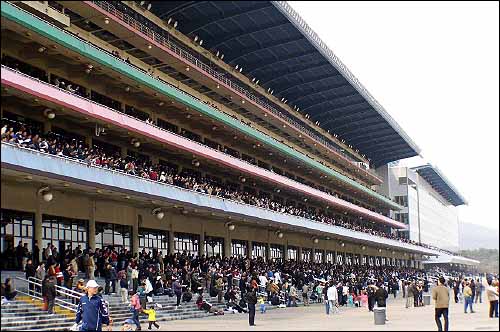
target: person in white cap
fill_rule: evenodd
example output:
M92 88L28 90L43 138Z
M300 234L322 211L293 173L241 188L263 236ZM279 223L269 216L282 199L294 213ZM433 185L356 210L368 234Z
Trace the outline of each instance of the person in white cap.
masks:
M89 280L86 285L87 291L87 295L81 296L79 303L76 316L76 324L82 323L82 331L102 331L102 324L105 324L109 326L110 322L108 308L103 299L98 294L97 296L99 286L95 280Z

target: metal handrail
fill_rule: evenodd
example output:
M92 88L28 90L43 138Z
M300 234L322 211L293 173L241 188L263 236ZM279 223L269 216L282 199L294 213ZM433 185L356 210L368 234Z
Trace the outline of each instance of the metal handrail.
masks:
M70 94L75 97L107 109L110 111L118 113L123 116L127 117L134 120L138 120L138 119L128 114L121 112L121 111L96 102L73 92L63 89L52 84L31 76L20 71L1 64L1 68L9 71L14 72L30 79L35 80L39 83L55 88L62 92ZM160 127L152 123L146 123L149 125L180 138L186 139L193 143L216 152L232 157L237 159L243 163L249 166L257 167L271 173L276 174L270 170L261 167L257 165L219 150L213 148L207 145L190 139L186 137ZM280 175L285 177L295 184L305 185L313 189L337 198L350 203L355 204L348 201L342 199L337 195L343 195L334 191L335 196L329 193L300 182L284 175ZM367 210L380 214L378 212L368 209Z
M75 312L77 311L77 305L73 303L57 297L57 295L78 300L80 299L81 295L77 296L70 293L69 290L55 284L56 290L56 297L54 303L55 304L62 308ZM26 291L15 289L20 293L39 300L43 301L44 299L41 292L37 291L37 286L41 288L42 286L41 280L33 277L26 279L19 277L13 277L17 280L28 283L28 291ZM33 287L32 291L29 289L31 284Z
M178 45L173 40L165 38L128 15L117 9L106 1L91 1L95 4L108 12L133 28L162 45L169 48L172 51L220 81L224 83L234 90L242 94L250 100L270 111L278 116L301 131L305 131L314 139L323 144L328 148L336 152L337 154L350 162L358 162L358 160L350 157L325 139L319 136L310 129L290 118L266 102L249 91L241 87L237 84L198 59ZM355 164L352 164L372 176L379 178L372 169L366 169ZM169 37L169 31L164 30Z
M355 233L364 234L389 241L396 242L393 244L389 243L389 245L404 244L409 245L407 246L422 247L431 250L436 250L415 244L405 242L400 239L393 239L351 229L342 226L330 224L283 212L273 210L237 201L230 199L204 193L176 186L175 185L148 179L121 171L101 167L83 162L81 160L70 158L63 156L54 155L36 150L34 150L14 144L6 142L0 142L4 145L38 155L44 155L50 158L54 158L63 160L84 166L100 169L110 173L123 175L146 181L171 187L187 192L205 196L207 197L220 199L224 201L229 201L235 204L245 206L249 206L255 209L259 209L265 211L298 218L313 223L327 225L331 227L349 231Z

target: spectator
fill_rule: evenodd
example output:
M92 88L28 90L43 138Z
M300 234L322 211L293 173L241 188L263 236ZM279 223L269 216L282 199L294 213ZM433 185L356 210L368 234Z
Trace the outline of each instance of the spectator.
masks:
M444 331L448 331L449 323L448 317L449 297L449 290L445 285L445 281L444 277L440 277L438 281L438 285L432 289L432 298L435 302L435 320L439 331L443 331L443 329L440 317L443 316L444 320Z

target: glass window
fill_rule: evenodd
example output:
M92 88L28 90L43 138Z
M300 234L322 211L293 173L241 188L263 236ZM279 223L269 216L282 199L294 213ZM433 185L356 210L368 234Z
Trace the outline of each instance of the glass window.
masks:
M168 231L148 229L144 228L139 228L139 251L145 249L148 251L151 249L158 249L158 251L162 251L162 254L165 254L169 252L169 235ZM128 233L125 234L124 238L130 242L130 237L131 229L129 229Z
M283 246L274 244L273 243L270 247L270 252L271 258L272 260L281 261L283 258Z
M248 254L247 249L247 241L239 240L232 240L231 243L232 256L241 257L247 257Z
M9 248L14 251L20 241L27 244L29 252L32 252L33 244L33 230L34 214L18 211L3 209L1 209L0 218L1 223L0 232L0 244L1 252L4 253ZM13 255L9 255L6 260L0 263L2 269L8 270L17 268L15 260Z
M310 262L312 257L312 250L308 248L302 248L302 261L306 262Z
M67 248L70 244L72 249L80 245L82 249L86 249L88 245L86 241L86 234L84 234L84 240L83 242L81 233L87 233L88 221L55 216L45 215L42 216L42 233L44 246L40 249L46 248L47 244L51 243L59 249L64 247ZM75 228L75 224L78 231L71 231Z
M315 262L320 263L324 262L323 261L323 251L319 250L315 250L314 256L315 260Z
M252 245L252 258L262 257L265 261L267 259L266 248L266 244L257 242L253 242Z
M104 248L107 246L111 246L117 249L122 248L129 250L131 250L131 242L130 235L132 226L116 224L96 222L96 248Z
M222 238L207 236L205 239L205 253L206 257L210 257L220 255L220 257L224 257L224 238Z
M344 260L343 255L343 253L337 253L336 258L336 264L338 265L342 265Z
M199 254L199 235L195 234L183 233L174 233L174 248L175 252L183 253L184 252L191 255L198 256Z
M326 262L329 263L333 263L335 260L335 252L329 251L327 251L326 254Z
M288 259L290 260L294 260L296 261L298 257L298 251L296 247L288 246Z

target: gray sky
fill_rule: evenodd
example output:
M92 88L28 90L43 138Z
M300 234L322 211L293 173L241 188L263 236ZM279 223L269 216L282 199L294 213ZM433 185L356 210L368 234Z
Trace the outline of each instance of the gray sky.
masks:
M289 2L292 6L398 123L422 150L423 159L416 157L405 160L404 164L414 166L428 162L438 167L468 201L469 205L460 208L460 220L489 227L498 230L499 226L499 17L499 2L302 2Z

